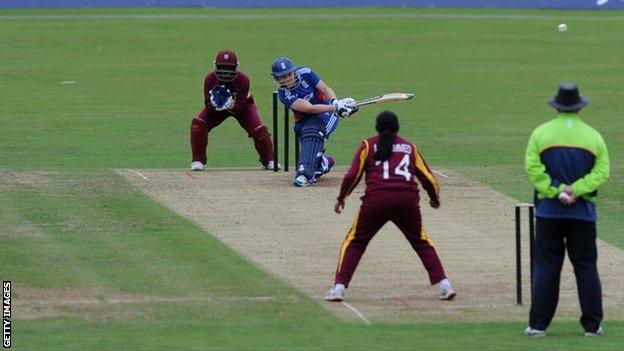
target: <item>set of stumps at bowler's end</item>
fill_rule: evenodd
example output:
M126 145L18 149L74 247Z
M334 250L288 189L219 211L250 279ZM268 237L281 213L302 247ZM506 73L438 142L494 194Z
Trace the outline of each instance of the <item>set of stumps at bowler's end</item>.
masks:
M278 138L279 130L279 107L278 94L274 90L272 98L273 128L273 132L274 156L273 154L274 166L273 171L277 172L279 169L279 136ZM289 114L289 108L285 104L283 109L284 133L284 137L283 154L284 158L283 163L283 170L288 173L289 169L289 145L290 137ZM298 163L300 147L299 142L299 136L295 132L295 137L295 169Z
M521 203L515 205L515 225L516 255L516 301L520 306L522 303L522 255L521 243L522 237L522 229L523 213L522 209L525 208L528 219L529 243L530 275L531 288L530 291L532 291L532 284L534 268L534 256L535 234L535 223L534 204Z

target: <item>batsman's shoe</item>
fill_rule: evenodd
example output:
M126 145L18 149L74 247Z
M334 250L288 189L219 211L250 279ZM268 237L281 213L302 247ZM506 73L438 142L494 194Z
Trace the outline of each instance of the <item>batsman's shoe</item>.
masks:
M306 187L310 185L310 183L305 175L302 174L302 175L297 176L292 184L298 187Z
M346 288L341 284L336 284L334 287L325 293L325 299L326 301L335 302L340 302L344 300L344 297L346 292Z
M599 336L603 335L603 330L601 326L594 332L585 332L584 336L589 337Z
M543 330L534 329L529 326L528 325L524 331L524 334L534 337L545 337L546 335L545 331Z
M263 169L266 170L274 170L274 166L275 164L273 160L272 160L268 162L266 166L263 166ZM282 165L278 163L277 165L277 169L280 170L282 169Z
M456 294L450 282L447 278L446 278L441 281L437 283L439 291L439 297L438 295L439 300L447 301L451 301L455 298Z
M204 165L204 164L198 161L196 161L191 163L191 168L190 166L191 171L203 171L205 166Z

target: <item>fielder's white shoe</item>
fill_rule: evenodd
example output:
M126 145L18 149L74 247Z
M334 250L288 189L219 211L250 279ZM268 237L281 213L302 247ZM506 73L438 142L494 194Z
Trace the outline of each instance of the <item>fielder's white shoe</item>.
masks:
M306 187L310 185L310 183L305 175L302 174L295 178L293 185L297 186L298 187Z
M340 302L344 300L345 292L346 294L346 289L343 284L336 284L334 287L325 293L325 300L331 302Z
M203 171L205 166L204 165L204 164L198 161L195 161L191 163L191 171Z
M529 326L528 325L524 331L524 334L534 337L545 337L546 335L545 331L543 330L534 329Z
M267 163L267 166L263 166L263 169L266 170L274 170L274 164L275 164L273 160L272 160ZM277 165L277 169L280 170L282 169L282 165L278 163Z
M603 330L601 326L600 326L596 332L585 332L584 336L589 337L599 336L603 335Z
M448 301L450 301L454 299L456 295L449 280L446 278L441 281L437 283L437 284L439 291L439 297L438 295L439 300Z

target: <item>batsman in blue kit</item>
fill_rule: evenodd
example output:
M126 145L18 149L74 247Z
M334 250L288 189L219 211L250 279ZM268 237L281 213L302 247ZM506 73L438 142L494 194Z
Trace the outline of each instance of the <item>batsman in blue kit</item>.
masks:
M296 175L293 184L298 187L304 187L313 184L320 176L329 172L335 161L333 157L325 154L324 143L335 130L339 123L339 117L347 117L358 111L353 98L338 99L333 89L323 82L315 72L308 67L296 67L291 60L285 57L279 57L272 63L272 75L278 83L278 95L281 102L293 111L295 120L294 131L299 136L300 144L300 156L298 161Z

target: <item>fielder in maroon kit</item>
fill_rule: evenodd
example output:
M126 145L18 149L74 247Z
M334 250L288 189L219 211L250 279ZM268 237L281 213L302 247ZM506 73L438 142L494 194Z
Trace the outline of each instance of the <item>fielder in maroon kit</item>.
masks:
M344 177L334 210L338 214L344 207L346 198L358 184L363 174L366 173L366 188L360 209L341 247L334 285L325 295L326 301L342 301L353 274L369 242L387 221L391 221L401 230L422 261L428 273L430 282L439 286L439 300L452 300L456 295L444 272L442 265L431 240L422 226L419 204L419 190L415 177L419 180L429 196L432 208L438 208L440 204L438 183L414 144L398 135L399 125L397 116L393 112L385 111L377 116L376 127L379 135L364 140L358 149L350 168Z
M190 135L192 155L191 171L202 171L207 163L207 156L206 151L208 143L208 135L211 130L223 122L228 117L233 116L253 140L255 148L259 156L259 161L265 169L273 169L273 143L268 130L259 117L250 88L250 81L248 76L238 70L239 63L236 54L230 50L222 50L217 55L214 62L215 70L209 73L205 78L204 87L205 105L199 115L192 120Z

